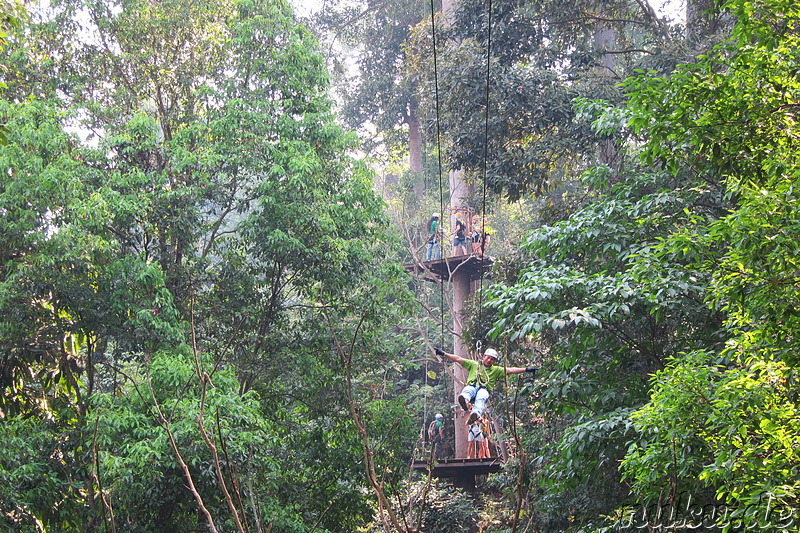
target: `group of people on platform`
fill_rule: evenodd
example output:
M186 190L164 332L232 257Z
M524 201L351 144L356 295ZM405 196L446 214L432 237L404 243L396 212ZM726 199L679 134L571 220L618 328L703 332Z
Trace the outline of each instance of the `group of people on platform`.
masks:
M484 415L468 426L467 437L467 459L479 458L478 459L493 457L490 450L491 442L491 438L490 419L488 415ZM443 414L437 413L433 421L429 424L428 431L428 441L431 445L433 454L436 459L441 459L444 442L444 426Z
M471 254L483 255L490 240L490 235L477 216L473 218L470 231L460 212L456 211L454 228L451 234L453 238L452 246L454 256ZM428 237L426 243L426 261L437 260L441 259L441 249L440 245L441 239L440 212L432 215L427 225Z
M476 458L481 459L491 457L490 448L490 435L491 435L488 416L483 416L469 426L467 437L467 458L472 459Z

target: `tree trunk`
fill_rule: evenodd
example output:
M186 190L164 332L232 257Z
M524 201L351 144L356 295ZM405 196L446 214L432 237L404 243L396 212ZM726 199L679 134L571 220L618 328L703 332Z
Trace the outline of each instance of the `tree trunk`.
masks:
M686 40L688 45L691 50L697 50L704 39L716 31L716 19L708 12L714 7L714 0L687 0L686 9Z
M424 191L423 167L422 152L422 138L419 120L417 113L417 105L415 101L410 106L407 122L409 129L409 149L410 169L414 176L414 184L413 188L416 198L422 198Z
M600 55L596 70L601 83L606 83L606 80L613 78L616 74L616 64L614 55L608 52L614 49L615 45L616 34L614 29L600 23L593 37L595 49ZM612 169L612 173L609 180L611 185L619 180L617 168L619 163L619 152L613 138L609 138L601 141L599 149L598 159L598 163Z
M452 24L452 17L453 11L455 7L455 0L441 0L441 12L445 15L445 19L447 24Z

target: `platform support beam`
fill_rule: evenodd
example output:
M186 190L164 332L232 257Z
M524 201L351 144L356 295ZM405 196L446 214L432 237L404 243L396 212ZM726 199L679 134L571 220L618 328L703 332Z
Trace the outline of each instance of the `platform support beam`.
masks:
M476 489L476 475L467 473L457 474L454 480L454 484L456 487L471 493L474 493Z

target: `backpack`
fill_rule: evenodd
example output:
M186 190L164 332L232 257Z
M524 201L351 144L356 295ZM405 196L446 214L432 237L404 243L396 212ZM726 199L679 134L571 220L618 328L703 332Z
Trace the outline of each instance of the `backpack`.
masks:
M430 423L430 424L428 428L428 437L430 441L431 441L435 440L438 434L438 430L436 426L436 422L435 420Z

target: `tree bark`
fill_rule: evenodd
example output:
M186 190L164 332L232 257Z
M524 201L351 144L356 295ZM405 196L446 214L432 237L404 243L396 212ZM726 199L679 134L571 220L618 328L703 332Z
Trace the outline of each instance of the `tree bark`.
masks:
M600 55L597 68L597 74L602 83L616 75L616 60L615 55L609 52L615 48L616 34L614 29L602 23L599 23L593 37L595 49ZM600 142L598 158L598 163L612 169L612 173L609 180L610 184L617 182L619 178L617 169L619 162L619 152L613 138L607 138Z
M710 12L714 5L713 0L687 0L686 9L686 32L685 37L690 49L697 50L704 39L716 31L716 20Z
M416 198L423 198L424 190L422 147L422 138L419 120L416 101L412 101L407 119L407 124L409 128L409 157L410 169L414 176L414 184L413 188Z

